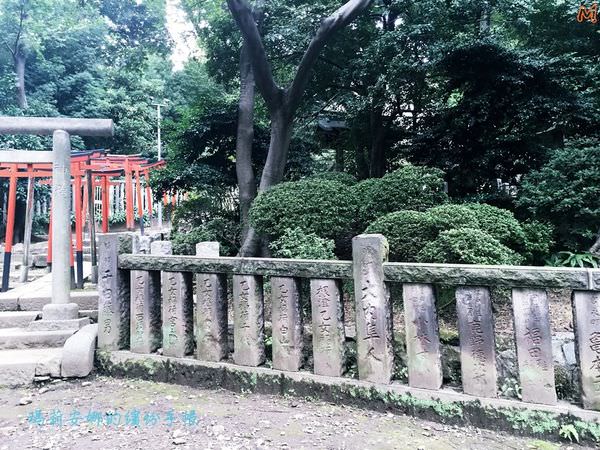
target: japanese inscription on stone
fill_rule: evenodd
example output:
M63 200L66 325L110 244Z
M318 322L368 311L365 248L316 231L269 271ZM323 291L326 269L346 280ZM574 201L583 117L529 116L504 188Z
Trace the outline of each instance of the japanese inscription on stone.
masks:
M234 334L234 360L236 364L248 366L257 366L265 363L264 316L263 284L261 277L245 275L233 275L233 284Z
M456 296L460 342L461 367L463 390L466 394L487 397L496 397L497 393L496 385L497 381L497 374L495 356L495 346L493 321L489 289L482 287L457 287Z
M409 385L413 387L436 390L442 386L442 368L440 358L440 346L435 301L434 286L426 284L407 284L403 284L403 297L405 317Z
M515 332L520 380L522 391L522 400L528 402L554 405L557 399L556 395L552 351L552 338L549 317L548 301L546 292L542 290L515 288L512 293Z
M280 370L293 371L298 371L303 363L303 333L300 305L300 292L298 280L291 278L271 277L271 284L272 306L273 367Z
M579 360L579 365L582 389L582 399L584 408L589 409L600 410L600 292L582 291L573 291L573 302L575 309L576 336Z

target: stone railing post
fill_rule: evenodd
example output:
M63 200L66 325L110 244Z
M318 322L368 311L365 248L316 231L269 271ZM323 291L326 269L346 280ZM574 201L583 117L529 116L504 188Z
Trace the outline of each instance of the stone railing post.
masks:
M99 299L98 310L98 347L107 350L118 350L128 348L130 340L130 276L129 271L118 269L118 255L124 253L132 253L132 233L114 233L112 234L99 234L99 256L98 267L99 271L98 288Z
M227 277L222 274L209 274L201 273L196 275L196 288L197 298L195 324L197 351L197 359L208 361L220 361L227 358L229 353L228 340L228 313L227 290ZM221 255L219 242L203 242L196 245L196 256L208 258L217 258Z
M394 362L392 318L392 311L389 292L384 280L383 263L387 261L388 255L388 243L383 235L374 234L372 235L361 235L354 238L352 243L353 251L353 272L356 306L356 325L357 355L359 379L377 383L390 383L392 378Z
M161 278L162 290L162 322L163 356L182 357L193 352L193 277L191 273L169 272L162 272ZM172 255L172 244L168 241L156 241L151 244L151 255Z
M153 352L162 346L161 321L161 274L157 271L142 271L132 270L130 275L131 279L131 322L130 329L131 333L130 348L131 352L147 354ZM137 254L150 254L152 240L150 236L134 235L132 253Z
M236 364L247 366L259 366L266 361L264 334L264 311L263 282L262 277L249 275L233 275L233 282L234 337L234 360Z
M574 320L578 362L581 384L581 394L583 406L587 409L600 410L600 296L600 292L586 291L573 291Z
M292 371L298 371L303 363L303 330L300 306L300 289L298 280L294 278L282 277L271 277L272 317L273 369Z
M512 292L512 297L514 320L514 327L519 373L522 392L522 399L526 402L552 405L556 404L557 398L555 387L554 366L552 352L552 336L550 324L548 298L545 290L515 288Z

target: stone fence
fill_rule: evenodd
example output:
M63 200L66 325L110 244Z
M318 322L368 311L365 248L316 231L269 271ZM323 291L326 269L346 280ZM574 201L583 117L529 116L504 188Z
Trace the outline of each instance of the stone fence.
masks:
M353 261L316 261L219 257L218 243L198 244L197 256L170 256L170 243L165 241L150 242L130 233L99 235L99 348L108 351L126 350L140 354L151 354L162 348L162 356L175 358L192 357L201 361L220 362L232 356L234 365L256 367L266 363L263 277L269 277L271 290L272 360L272 370L296 372L302 369L304 345L299 279L310 279L310 302L314 374L342 378L345 368L345 340L341 280L354 280L358 380L382 386L391 384L394 365L393 331L405 333L408 364L408 389L440 391L443 383L434 284L455 285L463 393L482 399L498 396L495 338L489 286L512 287L514 329L522 402L555 406L557 399L552 352L552 337L546 288L564 288L572 290L577 359L580 375L582 404L585 409L600 410L600 270L536 267L413 264L387 262L388 243L382 235L361 235L353 239ZM405 324L393 323L388 282L402 282ZM233 349L228 346L228 280L232 281Z

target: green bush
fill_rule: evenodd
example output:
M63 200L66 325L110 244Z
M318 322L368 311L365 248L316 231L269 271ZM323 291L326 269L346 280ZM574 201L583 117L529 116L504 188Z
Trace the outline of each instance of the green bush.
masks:
M223 219L214 219L198 227L189 230L173 230L171 238L173 245L173 253L181 255L195 255L195 247L198 242L217 241L221 244L220 249L221 256L235 256L239 249L240 228L237 223Z
M340 183L348 186L352 186L357 184L357 179L353 176L349 174L344 172L331 171L329 172L322 172L312 175L307 179L312 180L319 180L332 181Z
M522 263L523 258L498 240L481 230L470 228L461 228L441 232L435 240L426 244L417 256L418 262L431 263L452 263L494 265L504 264L509 265L517 265Z
M486 204L480 203L465 204L475 215L479 224L479 228L495 238L505 245L517 251L524 249L526 237L521 224L514 216L511 211Z
M269 245L274 257L281 258L308 259L335 259L334 249L335 245L334 240L321 238L314 233L306 233L300 228L286 229L283 235L278 239Z
M407 165L378 179L369 179L361 182L354 187L358 203L358 218L362 229L369 225L372 221L388 213L403 210L423 211L434 206L447 202L447 195L444 191L444 172L438 169L411 165Z
M437 233L431 218L428 213L416 211L399 211L385 215L374 222L366 229L365 233L379 233L384 235L387 239L389 243L390 252L389 256L391 261L416 262L416 256L425 244L435 239Z
M432 208L426 211L429 221L436 231L436 238L438 233L452 229L461 228L480 228L480 223L476 213L467 205L447 204Z
M356 213L356 202L351 189L346 185L332 181L307 179L302 181L283 183L264 193L259 194L253 203L250 213L250 221L258 232L268 235L272 239L277 239L283 236L287 229L299 228L307 234L313 233L322 238L338 240L345 237L349 237L353 235Z

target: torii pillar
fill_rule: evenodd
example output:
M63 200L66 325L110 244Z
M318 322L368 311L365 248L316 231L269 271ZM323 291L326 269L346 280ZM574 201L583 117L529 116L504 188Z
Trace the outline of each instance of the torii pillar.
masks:
M114 135L114 125L112 120L100 119L52 118L25 117L0 117L0 134L53 135L52 161L53 167L52 194L52 221L53 225L52 250L52 302L44 306L42 313L42 320L37 322L36 329L78 328L84 324L78 317L78 305L71 302L70 296L71 284L70 264L71 246L71 181L70 166L71 150L70 135L101 137L106 137ZM26 152L31 154L49 152Z

